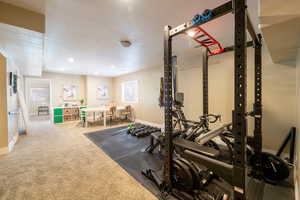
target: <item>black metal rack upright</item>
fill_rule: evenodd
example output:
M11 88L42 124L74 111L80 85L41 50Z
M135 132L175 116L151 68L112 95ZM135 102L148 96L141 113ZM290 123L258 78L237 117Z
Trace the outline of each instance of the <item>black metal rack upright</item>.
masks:
M209 19L195 25L190 21L172 29L169 25L165 27L164 42L164 78L165 82L164 86L165 102L164 112L165 120L165 127L166 141L165 139L166 154L164 166L164 180L167 187L170 191L172 188L172 182L171 178L172 172L173 144L172 111L172 38L180 34L185 33L189 30L211 21L224 15L230 13L234 13L234 39L234 51L235 49L234 58L234 104L233 119L234 143L234 162L232 166L226 165L231 175L228 175L234 191L233 196L233 200L243 200L247 199L246 192L246 155L247 133L247 120L246 116L247 100L247 53L246 49L248 45L246 31L248 28L248 32L251 36L255 47L255 102L254 106L255 128L254 135L256 140L260 142L256 143L256 151L261 152L261 116L262 111L261 106L261 40L257 34L256 34L247 12L246 0L232 0L212 10L213 16ZM208 99L206 95L203 99L205 103L204 106L204 113L208 112ZM203 89L207 91L207 85L205 85ZM212 160L210 166L214 165Z
M208 89L208 52L206 48L204 52L203 50L203 55L202 59L203 63L202 74L202 78L203 96L203 116L204 116L208 115L209 109Z
M257 157L256 156L257 162L254 172L257 173L261 172L261 164L262 142L262 51L261 36L259 33L258 38L259 42L255 44L254 49L255 47L255 62L254 93L255 101L253 106L254 126L254 150ZM260 174L255 174L256 176L260 176Z
M164 166L164 180L168 188L172 188L172 182L171 178L172 170L172 163L173 145L172 138L173 140L172 133L173 135L172 118L172 103L173 99L172 94L172 59L172 38L170 37L170 33L171 27L166 25L165 29L164 42L164 90L165 104L164 108L165 130L166 137L165 142L165 152L166 154Z

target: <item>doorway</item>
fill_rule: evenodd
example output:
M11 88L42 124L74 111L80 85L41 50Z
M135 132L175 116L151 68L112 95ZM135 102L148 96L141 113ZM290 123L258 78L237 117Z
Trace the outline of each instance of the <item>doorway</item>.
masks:
M51 99L51 80L47 79L30 78L26 78L25 81L26 102L27 102L29 114L31 119L45 119L49 120L50 119Z

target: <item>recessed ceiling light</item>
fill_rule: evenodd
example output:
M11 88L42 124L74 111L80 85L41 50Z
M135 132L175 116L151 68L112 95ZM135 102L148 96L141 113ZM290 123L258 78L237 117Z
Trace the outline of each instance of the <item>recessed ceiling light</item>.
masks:
M70 57L69 59L68 57L68 61L71 63L75 62L74 61L74 58Z
M117 68L113 65L110 67L113 69Z
M194 37L196 33L195 31L191 30L192 31L188 31L187 33L190 37Z

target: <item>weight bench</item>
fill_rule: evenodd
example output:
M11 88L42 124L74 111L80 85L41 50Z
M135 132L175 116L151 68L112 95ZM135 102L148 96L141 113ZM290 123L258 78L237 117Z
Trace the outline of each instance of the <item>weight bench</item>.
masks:
M197 153L207 156L211 157L212 158L217 158L220 154L221 153L217 150L213 148L202 145L200 145L194 142L189 141L185 139L179 138L174 138L173 141L174 146L183 149L183 151L188 150Z
M220 136L223 132L227 130L230 125L231 127L231 123L227 123L229 124L225 124L217 128L206 133L202 134L195 139L195 142L201 145L205 145L204 144L218 136Z
M161 150L160 146L162 145L164 138L163 134L160 132L154 132L156 133L152 133L151 136L150 140L150 144L145 150L145 152L152 153L153 153L154 149L158 147L159 147L159 153Z
M151 134L150 143L150 144L145 150L145 152L152 153L153 153L153 152L158 146L159 150L157 151L161 152L161 146L163 146L164 142L164 137L165 137L163 133L159 131L160 132L155 132ZM175 137L179 136L182 132L180 131L176 131L175 133L174 131L173 137Z

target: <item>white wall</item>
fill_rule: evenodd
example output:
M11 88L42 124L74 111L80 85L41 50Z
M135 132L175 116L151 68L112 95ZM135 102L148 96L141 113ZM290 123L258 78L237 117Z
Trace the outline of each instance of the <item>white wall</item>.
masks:
M289 63L281 64L274 64L271 59L267 49L263 49L263 130L264 148L277 150L291 127L296 125L296 68ZM223 122L229 122L232 120L233 100L234 89L233 85L234 81L233 53L227 53L210 58L209 63L209 112L222 115ZM160 75L162 76L163 66L160 67L142 71L114 78L115 95L113 99L117 102L121 102L121 82L131 80L139 80L139 94L140 102L137 104L132 104L136 112L136 118L156 123L163 123L163 110L159 108L158 103ZM178 79L178 89L185 94L184 110L188 119L197 120L202 113L202 59L200 55L197 63L187 66L183 65L179 66ZM254 100L254 52L252 48L248 48L248 111L251 111ZM253 121L250 117L249 122L249 134L253 134ZM192 68L189 66L198 66Z
M63 99L63 88L65 84L72 84L78 86L76 87L77 99L74 101L67 101L70 103L74 103L81 104L78 102L82 99L84 100L84 104L90 106L98 106L101 104L108 103L112 102L113 90L112 82L112 78L96 76L75 75L58 73L47 72L43 72L42 76L37 78L35 77L26 77L26 79L39 80L50 80L51 84L51 103L53 107L58 106L62 106L65 101ZM105 99L97 99L96 90L99 85L103 85L108 87L109 94L109 98ZM27 95L29 94L28 88L32 85L26 81L26 85ZM26 98L28 103L28 96ZM37 85L34 86L37 87Z
M20 107L17 94L13 93L13 91L12 87L7 84L7 93L8 91L7 97L8 101L7 102L7 108L8 112L19 112ZM15 115L10 115L8 121L9 138L8 136L9 142L10 142L14 140L14 138L18 136L19 126L19 117ZM20 71L18 67L11 61L13 60L8 59L7 62L7 76L9 77L9 73L12 72L15 74L18 74L18 78L19 76L17 83L20 89L21 88L22 88L23 79L20 73ZM8 79L9 82L9 78Z
M63 99L63 88L65 84L71 84L76 86L77 99L74 101L68 102L73 103L77 103L79 104L80 99L86 99L86 80L85 76L77 75L73 75L56 73L44 72L40 78L43 79L49 79L51 82L51 102L53 107L58 106L62 106L65 101Z
M158 106L159 93L160 85L160 78L163 74L162 72L162 68L150 68L152 69L144 70L115 78L113 79L114 89L114 101L119 104L127 104L127 103L122 102L122 83L127 81L134 80L138 80L138 103L129 104L133 107L136 119L148 121L153 123L162 124L163 118L163 109Z
M109 103L112 101L113 89L112 82L112 78L101 77L97 76L87 76L86 79L86 95L87 105L90 106L98 106L101 104ZM96 95L96 90L98 86L107 86L108 88L109 98L105 99L98 99Z
M13 59L16 64L20 67L20 71L23 75L40 76L42 72L44 49L44 34L33 31L23 28L6 24L0 23L0 49L6 53L10 59ZM30 20L34 20L33 18Z
M295 64L287 63L277 64L273 63L267 49L264 48L262 63L263 72L262 76L263 80L262 85L263 89L262 93L263 115L263 132L264 148L277 150L288 133L290 128L296 124L296 75ZM233 53L228 53L216 56L209 59L209 112L222 115L223 122L230 122L232 118L234 88L233 87L234 82ZM185 93L185 105L184 110L188 118L193 119L197 119L202 112L202 69L200 67L189 69L183 69L178 73L179 90ZM251 112L254 99L254 52L253 48L248 48L248 80L247 84L248 90L248 101L247 110ZM253 119L249 117L249 134L253 134Z
M23 92L24 90L23 86L24 80L23 82L23 77L18 66L14 63L12 59L8 58L6 60L6 79L7 81L5 87L6 87L7 95L7 112L6 114L8 118L8 148L7 146L8 151L12 151L14 146L18 139L19 133L20 130L24 128L24 124L19 103L18 96L18 92ZM9 73L12 72L18 76L17 82L18 88L17 86L18 90L16 94L15 92L14 94L12 86L9 85ZM9 116L8 113L12 113Z
M50 87L51 82L50 80L35 78L25 78L25 93L28 110L29 114L34 115L34 114L36 115L38 105L41 104L45 105L50 106ZM45 93L44 96L48 96L48 98L41 102L34 102L34 97L32 97L32 93L31 90L35 88L39 88L39 92L41 92Z
M7 153L8 149L8 124L7 105L7 86L6 88L7 83L7 79L8 77L6 71L7 73L7 61L5 57L0 53L0 86L1 84L0 91L0 100L1 98L0 110L0 155L3 154Z

